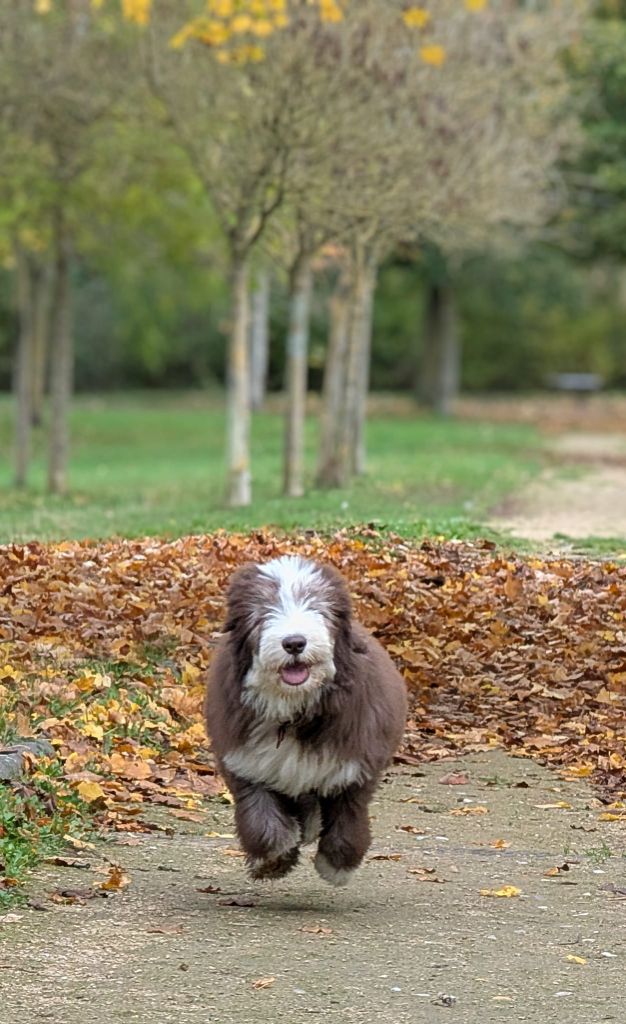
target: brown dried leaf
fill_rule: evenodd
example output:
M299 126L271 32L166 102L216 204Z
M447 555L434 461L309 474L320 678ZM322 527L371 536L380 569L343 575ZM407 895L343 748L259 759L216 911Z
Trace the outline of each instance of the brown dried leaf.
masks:
M129 876L125 874L122 868L116 864L112 864L109 869L108 877L104 882L100 883L99 888L104 891L111 892L123 890L130 884L131 880Z

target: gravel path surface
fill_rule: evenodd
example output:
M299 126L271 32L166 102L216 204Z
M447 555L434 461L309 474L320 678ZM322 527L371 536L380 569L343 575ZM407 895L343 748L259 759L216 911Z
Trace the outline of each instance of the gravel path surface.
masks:
M555 462L521 494L515 495L495 511L488 525L495 529L508 531L515 536L541 542L562 538L626 538L626 438L622 435L588 434L563 434L549 448Z
M56 888L84 888L103 878L90 868L48 867L33 882L33 898L51 910L21 909L1 921L0 1020L17 1024L52 1021L62 1024L182 1024L334 1021L361 1024L532 1022L536 1024L591 1024L625 1020L626 904L625 823L599 821L603 809L584 781L569 782L533 763L495 751L452 762L394 771L373 808L375 841L370 857L349 888L335 891L321 883L306 860L287 880L273 886L249 883L231 831L231 808L215 803L202 827L176 821L174 835L144 835L122 846L113 838L88 854L93 864L103 855L121 864L132 880L123 892L64 907L49 902L48 894ZM452 772L468 774L453 785L440 781ZM481 895L481 890L507 890L513 895Z

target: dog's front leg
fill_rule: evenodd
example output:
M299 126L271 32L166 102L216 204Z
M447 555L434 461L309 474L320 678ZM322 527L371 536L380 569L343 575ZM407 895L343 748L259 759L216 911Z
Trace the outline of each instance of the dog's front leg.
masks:
M238 835L247 859L247 864L253 878L279 878L287 874L297 864L301 837L300 826L295 814L293 801L259 785L231 777L228 782L235 801L235 821Z
M371 836L368 813L368 806L373 790L371 785L365 786L354 786L334 796L321 798L322 829L321 837L314 863L315 868L320 876L329 883L338 886L347 884L353 871L359 866L371 842Z

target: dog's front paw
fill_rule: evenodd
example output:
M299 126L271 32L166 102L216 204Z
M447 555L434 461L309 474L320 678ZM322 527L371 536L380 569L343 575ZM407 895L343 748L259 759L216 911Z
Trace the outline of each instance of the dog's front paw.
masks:
M290 872L297 864L299 857L299 849L296 846L289 851L276 857L258 858L248 858L247 864L249 872L252 878L256 880L269 880L282 878Z
M333 866L326 856L319 851L314 858L314 865L315 869L322 879L332 885L339 887L347 885L356 869L352 868L338 867Z

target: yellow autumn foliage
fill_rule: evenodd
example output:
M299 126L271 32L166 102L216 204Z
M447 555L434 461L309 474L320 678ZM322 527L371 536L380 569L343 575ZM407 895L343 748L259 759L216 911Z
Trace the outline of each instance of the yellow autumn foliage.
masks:
M343 20L343 12L339 5L333 0L319 0L320 16L321 20L327 22L338 22Z
M446 59L446 52L444 47L438 44L431 44L420 47L420 55L424 63L437 67L443 65Z
M408 27L423 28L428 24L431 18L430 12L420 7L413 7L404 11L402 16L405 23Z
M124 16L127 20L139 25L143 26L148 24L150 19L152 0L121 0L122 4L122 11Z

